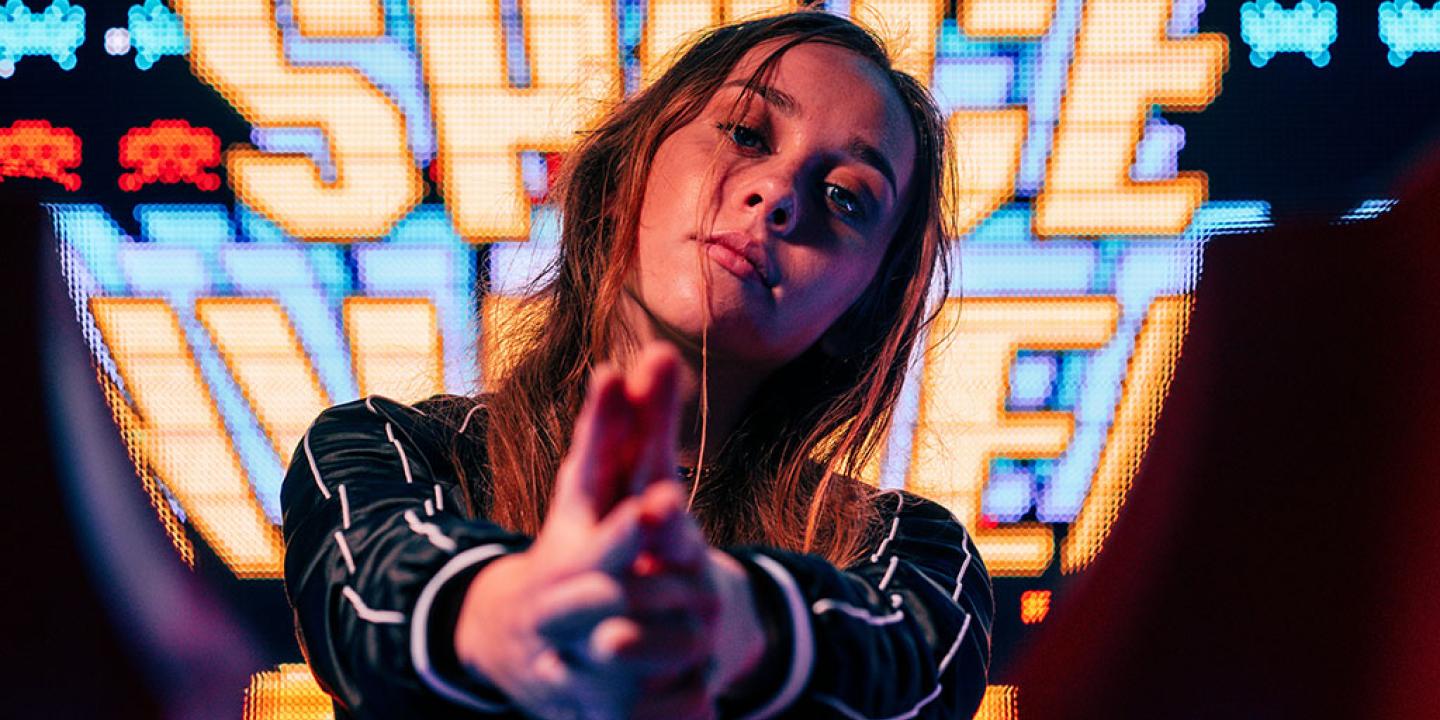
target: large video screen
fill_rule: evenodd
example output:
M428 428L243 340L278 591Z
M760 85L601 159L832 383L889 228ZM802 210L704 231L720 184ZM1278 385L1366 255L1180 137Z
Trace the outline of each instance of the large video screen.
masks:
M605 110L647 84L692 33L720 22L797 7L763 0L147 0L138 4L10 0L0 8L0 183L26 183L46 199L77 315L89 339L97 376L155 512L181 558L210 567L218 592L282 597L279 488L286 462L321 409L370 394L406 401L483 391L506 342L499 327L556 248L561 217L548 192L577 137ZM1265 228L1277 213L1321 208L1343 223L1385 213L1390 179L1440 119L1440 5L1399 2L1135 0L839 0L822 5L871 27L890 43L901 67L927 82L950 122L962 186L949 218L963 232L940 322L954 331L915 358L884 451L864 479L881 487L902 487L943 503L966 524L996 581L995 666L985 714L1014 718L1017 690L1005 683L1008 657L1045 616L1053 594L1098 556L1124 504L1181 351L1204 244L1215 236ZM256 674L245 703L254 717L322 717L329 711L292 643ZM290 614L249 618L274 637L290 637Z

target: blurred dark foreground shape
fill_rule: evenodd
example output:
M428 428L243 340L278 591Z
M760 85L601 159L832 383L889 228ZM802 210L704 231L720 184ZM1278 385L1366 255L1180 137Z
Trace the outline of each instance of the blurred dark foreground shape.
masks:
M1018 663L1019 717L1028 720L1075 718L1440 718L1440 154L1434 154L1400 189L1397 208L1375 221L1336 225L1328 218L1294 218L1261 235L1221 237L1209 244L1187 341L1151 447L1110 538L1094 565L1067 586Z
M5 453L9 469L0 539L7 553L3 589L6 617L3 717L24 718L239 718L249 674L263 665L251 637L177 555L164 534L128 456L102 393L62 272L48 217L39 204L13 187L0 187L0 245L5 249L0 269L0 326L3 330L6 384Z
M40 341L47 311L42 305L41 259L57 267L54 252L45 246L47 218L37 202L11 188L0 187L0 243L5 261L0 263L0 322L4 347L3 375L6 385L5 455L7 462L4 522L0 522L0 542L4 546L5 667L1 682L6 717L62 718L103 717L159 717L164 715L126 643L108 615L104 587L95 581L88 564L60 476L54 439L48 429Z

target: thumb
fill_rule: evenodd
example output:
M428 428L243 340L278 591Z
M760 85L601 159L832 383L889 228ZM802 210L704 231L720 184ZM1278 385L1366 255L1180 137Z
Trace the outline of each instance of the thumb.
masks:
M642 515L644 511L643 496L632 496L622 500L598 523L585 551L591 555L584 564L618 577L627 573L644 548L646 535Z
M683 508L689 495L677 481L669 480L657 483L656 488L646 496L664 495L663 499L656 497L657 502L648 502L642 513L642 523L647 529L644 548L660 566L688 571L694 571L702 566L710 546L703 532L694 517Z
M591 566L618 576L630 572L636 561L652 543L656 525L677 514L683 515L684 496L677 482L655 484L645 489L642 494L625 498L599 523L589 545L595 554L590 560Z

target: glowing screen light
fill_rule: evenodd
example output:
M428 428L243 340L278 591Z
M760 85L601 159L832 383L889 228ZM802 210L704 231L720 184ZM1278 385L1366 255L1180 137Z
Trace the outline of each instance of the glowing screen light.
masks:
M190 126L186 120L156 120L147 127L133 129L120 139L119 163L129 171L118 178L121 190L135 191L150 183L189 183L202 190L216 190L220 185L220 177L212 171L220 162L220 139L208 128Z
M63 70L72 70L77 62L76 51L85 41L85 10L81 7L74 7L66 0L55 0L41 12L34 12L21 0L7 0L6 4L0 7L0 79L11 77L15 72L17 62L27 56L48 56Z
M513 6L414 0L403 15L375 3L179 0L173 10L153 0L131 8L131 36L147 61L188 48L192 68L254 125L253 144L221 150L214 131L170 118L132 129L120 141L121 189L182 182L208 192L226 178L237 205L137 206L141 237L126 236L102 206L54 205L80 307L98 330L97 359L145 434L144 456L190 521L240 576L278 576L274 538L279 470L305 421L326 405L373 392L413 400L438 392L464 392L504 344L495 335L514 294L548 258L558 223L543 202L564 152L594 112L573 112L575 96L597 108L614 101L625 77L646 79L685 35L716 21L783 6L657 2L645 9L655 29L627 56L618 45L614 6L535 1ZM997 576L1036 576L1056 564L1074 571L1097 553L1149 431L1159 399L1184 330L1183 299L1193 286L1200 242L1237 221L1264 223L1264 203L1207 204L1204 174L1174 172L1184 134L1155 115L1162 108L1200 110L1216 96L1226 63L1226 40L1202 34L1167 1L971 2L959 17L946 18L943 2L851 4L850 13L910 38L899 51L900 64L934 81L955 135L965 186L949 205L970 237L958 252L963 272L944 313L959 332L918 360L874 482L913 489L942 501L967 522ZM63 130L32 123L13 127L7 140L27 162L9 169L70 184L79 148ZM488 252L491 291L473 311L480 239L525 241L537 251L512 258L505 243ZM1018 353L1053 352L1038 391L1027 370ZM419 204L425 166L445 205ZM1051 526L1078 522L1058 560ZM61 151L39 162L34 138L47 138ZM1144 236L1106 248L1082 237ZM1069 65L1058 87L1037 76ZM1026 179L1037 158L1049 160L1043 177ZM372 240L345 251L335 241Z
M370 3L278 6L186 0L175 7L186 23L194 68L256 123L256 147L229 149L224 168L242 206L203 208L218 234L167 232L198 221L195 210L150 205L136 211L149 238L70 232L69 214L93 215L98 209L56 207L62 233L90 278L112 277L91 293L108 299L149 289L181 320L170 357L188 360L209 393L192 397L231 440L230 471L256 490L251 506L276 517L275 478L299 422L325 404L372 392L413 400L440 391L461 392L485 360L476 351L502 352L488 328L504 319L506 274L528 277L548 256L532 253L524 268L491 268L493 291L476 319L469 298L477 277L470 240L531 238L537 249L554 246L532 222L553 171L527 172L534 159L553 165L586 119L555 108L574 93L608 103L622 73L611 7L523 5L524 57L514 57L505 15L432 1L411 3L409 19L376 12ZM1225 64L1224 39L1175 31L1169 3L1096 0L1068 18L1049 4L971 3L959 18L944 18L941 3L855 3L850 12L898 25L921 39L900 60L918 73L950 79L937 93L946 103L967 183L951 204L972 240L961 248L957 342L932 349L917 367L875 481L940 498L976 530L978 544L999 575L1039 575L1056 560L1050 524L1086 519L1086 531L1066 538L1068 570L1093 557L1113 512L1089 509L1088 501L1118 506L1132 464L1110 458L1138 456L1153 419L1124 409L1156 403L1183 330L1183 320L1156 320L1194 283L1197 244L1243 207L1204 206L1205 177L1172 172L1183 134L1152 115L1157 107L1201 108L1215 96ZM159 181L215 190L219 143L212 130L161 119L122 138L120 187L131 191ZM1017 352L1064 351L1068 393L1061 406L1018 413L1004 409L1015 392L1006 382ZM157 356L118 352L132 314L111 312L100 357L115 359L113 381L134 404L136 394L183 397L144 386ZM676 4L652 9L667 34L651 35L641 57L662 58L684 34L749 8ZM1048 102L1040 84L1020 85L1022 59L1039 66L1056 52L1069 55L1070 85L1062 103ZM1049 169L1029 203L1021 202L1026 157L1049 155ZM416 205L421 163L428 159L446 206ZM1119 233L1154 236L1104 253L1092 241L1064 239ZM301 238L380 238L339 263L335 245ZM180 456L188 434L156 432L154 454ZM1074 45L1044 44L1060 20L1073 23ZM1004 80L1004 93L970 93L972 78ZM1050 146L1033 146L1035 123L1050 117ZM163 25L166 8L149 3L131 10ZM224 305L236 293L269 297L263 305ZM1035 461L996 475L994 462ZM196 523L212 511L186 509ZM481 200L485 214L466 209Z
M82 183L80 176L72 171L82 162L82 142L73 130L65 127L53 127L47 120L17 120L8 127L0 129L0 180L7 176L14 178L41 178L52 181L71 191L79 189Z
M1022 593L1020 599L1020 617L1022 622L1028 624L1035 624L1043 621L1049 611L1051 600L1051 592L1047 590L1035 590Z
M1379 34L1381 41L1390 49L1386 59L1395 67L1400 67L1417 52L1440 52L1440 3L1427 9L1412 0L1401 3L1390 1L1379 4Z
M1275 0L1260 0L1245 3L1241 9L1242 37L1251 48L1250 59L1255 66L1263 66L1278 53L1299 53L1305 55L1317 67L1323 67L1330 62L1329 49L1338 36L1338 12L1335 4L1321 0L1301 0L1293 8L1285 8Z
M374 393L406 401L485 388L513 359L503 333L524 290L554 256L562 220L549 192L578 136L607 108L652 82L684 39L712 24L795 7L775 0L146 0L128 7L125 26L104 31L104 60L151 77L186 66L244 131L166 107L99 144L58 120L27 116L0 127L0 182L33 181L56 192L51 209L76 309L90 339L98 374L146 489L182 557L194 559L189 533L237 578L273 580L281 575L279 483L305 427L325 407ZM826 5L877 29L892 42L898 65L928 83L949 123L961 185L944 206L963 236L938 327L954 330L914 359L883 451L865 479L933 497L965 522L994 576L1024 590L1004 611L1028 624L1045 618L1055 577L1081 571L1102 552L1140 463L1180 353L1204 244L1212 237L1268 225L1269 205L1261 199L1211 199L1208 175L1180 156L1188 137L1173 115L1202 112L1220 97L1232 46L1224 35L1198 32L1203 0L853 0ZM1240 35L1256 68L1287 52L1324 67L1339 28L1330 2L1255 0L1240 7ZM43 55L70 69L85 35L85 12L60 0L37 12L11 0L0 11L0 76L11 77L20 58ZM246 717L328 717L329 706L301 666L286 665L253 678ZM1380 4L1380 34L1395 67L1440 49L1440 12L1408 1ZM998 684L987 694L981 717L1020 717L1020 690ZM79 193L99 184L129 200L99 203ZM1344 220L1372 218L1389 207L1377 197ZM101 156L119 168L118 177L87 177Z
M182 56L189 52L189 43L180 18L159 0L146 0L145 4L133 6L128 10L127 43L136 50L135 65L141 70L148 70L161 58L167 56ZM107 45L110 40L107 33Z

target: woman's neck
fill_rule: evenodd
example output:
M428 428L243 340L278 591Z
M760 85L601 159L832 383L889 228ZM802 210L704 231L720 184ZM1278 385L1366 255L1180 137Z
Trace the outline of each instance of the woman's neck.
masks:
M682 360L680 378L681 424L678 442L678 456L682 464L689 466L700 466L702 437L704 442L704 463L712 463L721 446L739 423L746 408L763 378L744 372L736 372L732 364L720 361L712 355L708 364L700 354L681 348ZM708 382L701 382L708 374Z

